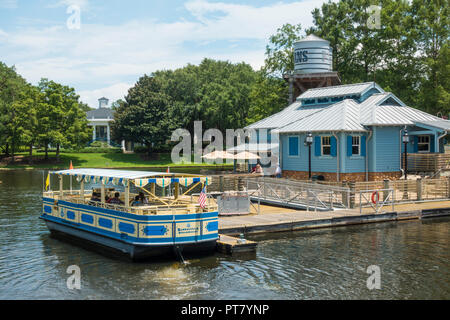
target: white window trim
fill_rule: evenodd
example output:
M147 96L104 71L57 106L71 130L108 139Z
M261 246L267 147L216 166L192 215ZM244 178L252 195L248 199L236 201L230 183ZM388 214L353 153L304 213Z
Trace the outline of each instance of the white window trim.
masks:
M352 155L350 156L356 157L361 155L361 135L351 135L352 139ZM354 137L358 137L359 138L359 142L358 145L353 144L353 139ZM358 152L357 154L353 154L353 146L358 146Z
M288 157L292 158L296 158L300 157L300 136L296 135L289 135L288 138L288 154L287 152ZM298 155L290 155L290 144L289 140L292 136L294 139L294 137L298 139Z
M321 156L328 157L332 156L331 155L331 136L325 135L323 136L321 136ZM324 151L324 147L323 138L329 138L329 145L325 145L328 146L329 146L330 150L330 154L324 154L323 149Z
M417 147L418 153L430 153L431 147L431 139L429 135L419 135L418 138L418 145ZM424 145L422 144L427 144L428 147L427 150L419 150L419 145ZM419 142L420 137L426 137L428 138L428 142L427 143L421 142Z

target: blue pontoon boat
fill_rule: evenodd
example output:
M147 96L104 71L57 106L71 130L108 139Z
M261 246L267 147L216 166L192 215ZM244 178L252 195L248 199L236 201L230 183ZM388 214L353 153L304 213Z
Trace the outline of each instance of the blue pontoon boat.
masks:
M199 252L213 252L218 238L218 218L217 205L210 199L199 201L189 193L196 188L204 191L210 181L210 177L182 174L138 171L101 169L72 169L48 173L50 178L56 176L59 181L59 191L47 190L43 192L43 211L40 218L44 220L52 235L62 238L68 238L126 254L133 260L140 260L158 255ZM72 179L77 182L80 190L72 190ZM70 190L63 190L69 184L63 180L70 176Z

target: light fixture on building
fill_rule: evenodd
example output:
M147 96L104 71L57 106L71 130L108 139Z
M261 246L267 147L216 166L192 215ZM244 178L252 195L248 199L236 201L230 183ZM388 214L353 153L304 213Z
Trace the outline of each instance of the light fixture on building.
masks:
M313 142L313 137L311 133L312 132L308 132L304 142L307 147L308 145L309 159L309 167L308 174L310 180L311 178L311 146Z
M402 137L402 141L404 145L404 175L406 181L407 179L407 144L409 143L410 139L405 125L404 132Z

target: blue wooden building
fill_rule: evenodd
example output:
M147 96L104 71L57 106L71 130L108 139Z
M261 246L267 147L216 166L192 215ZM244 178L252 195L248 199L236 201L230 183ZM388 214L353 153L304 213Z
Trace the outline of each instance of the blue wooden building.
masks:
M305 143L306 135L312 135L311 154L311 167L312 175L319 175L330 181L363 181L401 178L403 171L402 157L404 150L402 139L406 128L409 138L406 151L411 154L435 154L444 152L444 139L450 127L449 121L407 106L392 93L386 92L374 82L349 84L309 89L297 97L296 101L280 112L246 127L256 131L258 145L266 143L262 137L269 133L278 134L279 143L276 147L279 154L279 161L284 176L299 179L308 179L309 171L309 148Z

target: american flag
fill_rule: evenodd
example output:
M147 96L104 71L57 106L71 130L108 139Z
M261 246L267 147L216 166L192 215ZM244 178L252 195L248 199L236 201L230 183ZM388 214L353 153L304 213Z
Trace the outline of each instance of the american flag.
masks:
M201 192L198 199L198 202L201 207L204 208L206 207L206 196L205 187L204 187Z

